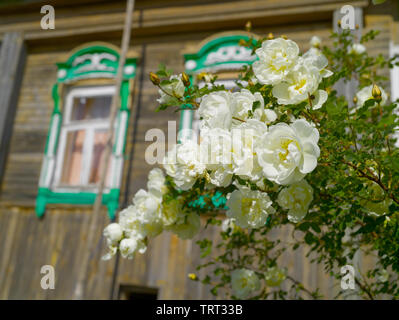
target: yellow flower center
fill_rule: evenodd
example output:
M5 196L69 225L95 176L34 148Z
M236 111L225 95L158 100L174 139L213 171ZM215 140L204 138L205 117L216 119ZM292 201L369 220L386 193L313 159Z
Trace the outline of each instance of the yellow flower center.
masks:
M295 86L295 90L299 90L304 87L306 83L306 79L301 79L299 83Z
M280 152L279 155L280 160L282 161L286 160L287 157L289 153L288 148L289 144L294 141L291 139L283 139L281 143L281 148L286 152Z

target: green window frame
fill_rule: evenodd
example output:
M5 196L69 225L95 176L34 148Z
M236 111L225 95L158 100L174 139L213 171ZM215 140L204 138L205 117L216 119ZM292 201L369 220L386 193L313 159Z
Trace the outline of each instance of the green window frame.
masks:
M93 205L96 196L95 188L85 190L77 189L62 190L54 185L54 181L61 128L62 130L64 112L63 108L65 96L68 88L77 88L90 82L90 86L102 86L106 83L111 86L114 84L119 62L119 49L108 43L96 42L86 44L74 50L66 62L57 63L57 80L52 89L52 97L54 105L49 127L40 177L35 209L37 217L42 217L46 210L46 205L52 204ZM119 200L128 123L130 115L130 97L136 72L137 58L127 58L123 70L123 79L120 92L120 105L115 126L115 142L113 147L109 187L104 193L102 203L107 206L109 217L113 219L119 206Z

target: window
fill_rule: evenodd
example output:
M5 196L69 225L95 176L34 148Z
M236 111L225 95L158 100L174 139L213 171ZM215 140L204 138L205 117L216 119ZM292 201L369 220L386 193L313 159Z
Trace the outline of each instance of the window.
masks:
M60 136L59 148L57 156L55 178L53 184L57 188L79 187L83 189L91 189L95 188L99 181L101 169L100 166L105 148L107 133L109 129L109 119L112 96L115 90L113 86L100 87L73 88L66 95L65 114L64 121L62 125ZM110 165L108 170L106 186L109 187L109 171Z
M74 50L66 62L57 63L57 79L52 92L54 106L50 124L39 183L38 195L36 201L36 213L39 217L43 215L48 204L92 205L96 197L97 188L102 170L101 165L110 126L110 112L112 98L115 93L115 77L117 72L119 57L118 48L104 43L94 43L82 46ZM114 144L106 178L106 186L103 196L103 202L108 208L109 217L113 218L118 207L123 165L123 156L126 140L127 128L130 111L130 93L135 75L136 65L136 58L127 58L123 70L123 79L120 93L120 104L115 124Z
M195 48L189 48L184 55L185 63L185 72L190 76L192 81L197 81L197 75L203 72L213 73L218 76L216 83L224 85L226 89L234 90L235 82L238 78L239 70L245 65L251 64L256 60L256 56L252 54L250 49L239 45L239 40L257 39L256 35L247 32L235 31L219 33L204 40ZM181 112L180 126L179 131L180 132L179 139L181 141L185 139L194 139L199 136L199 124L200 120L197 112L187 109ZM200 82L198 84L201 88L206 83ZM194 134L189 130L186 129L191 129Z

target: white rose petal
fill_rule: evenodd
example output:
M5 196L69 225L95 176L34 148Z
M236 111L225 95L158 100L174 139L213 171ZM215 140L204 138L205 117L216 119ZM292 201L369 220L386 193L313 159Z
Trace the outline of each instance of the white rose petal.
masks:
M200 218L198 214L194 212L190 212L185 216L181 216L180 219L177 223L172 225L168 227L169 228L167 229L176 234L179 238L184 239L191 239L199 232L200 228Z
M348 48L348 53L353 54L361 55L362 54L365 52L366 52L366 47L363 45L359 43L357 43L350 46Z
M328 99L328 95L326 91L322 90L317 90L314 94L314 98L312 101L312 109L315 110L320 109L327 100Z
M149 192L161 198L163 194L167 193L167 188L165 185L165 177L163 171L159 168L154 168L149 172L148 177L147 187Z
M201 129L210 128L208 129L218 128L230 130L232 121L232 96L231 92L227 91L216 91L204 96L201 101L200 106L198 110L199 114L202 119L201 124Z
M267 126L261 121L254 119L249 119L244 123L242 123L232 130L232 152L233 172L242 178L256 182L263 177L262 168L259 164L256 150L259 143L260 145L262 136L267 132Z
M227 232L229 228L230 229L234 229L234 219L229 218L225 218L227 219L224 219L221 226L221 230L224 232Z
M110 245L114 245L118 243L121 239L123 235L123 232L121 226L117 223L111 223L105 228L103 233L105 238L106 238L108 244Z

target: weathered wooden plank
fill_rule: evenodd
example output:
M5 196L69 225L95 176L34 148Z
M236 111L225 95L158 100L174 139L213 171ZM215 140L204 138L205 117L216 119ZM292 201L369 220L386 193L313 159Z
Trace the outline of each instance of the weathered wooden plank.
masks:
M298 0L272 1L252 0L243 2L237 2L232 6L227 6L222 2L199 4L195 2L190 2L170 7L163 6L144 8L136 12L133 19L136 36L145 35L163 32L192 31L202 28L208 29L211 27L227 25L230 29L234 26L228 21L235 21L242 24L247 19L257 20L263 24L282 24L293 20L297 22L301 19L305 21L324 19L328 20L332 11L337 8L341 7L343 3L358 6L367 6L367 0L354 0L350 1L338 0ZM6 30L26 30L28 39L38 39L71 36L75 35L78 28L82 34L95 34L122 30L123 12L112 12L91 14L89 10L77 16L70 17L70 12L66 12L57 19L57 28L51 32L43 32L40 28L40 21L36 18L32 21L9 24L4 27L0 25L0 34ZM220 16L220 12L225 13Z
M21 85L23 71L25 63L26 52L23 33L17 32L11 32L5 34L0 52L0 184L2 179L7 155L9 147L9 143L13 126L17 103Z

